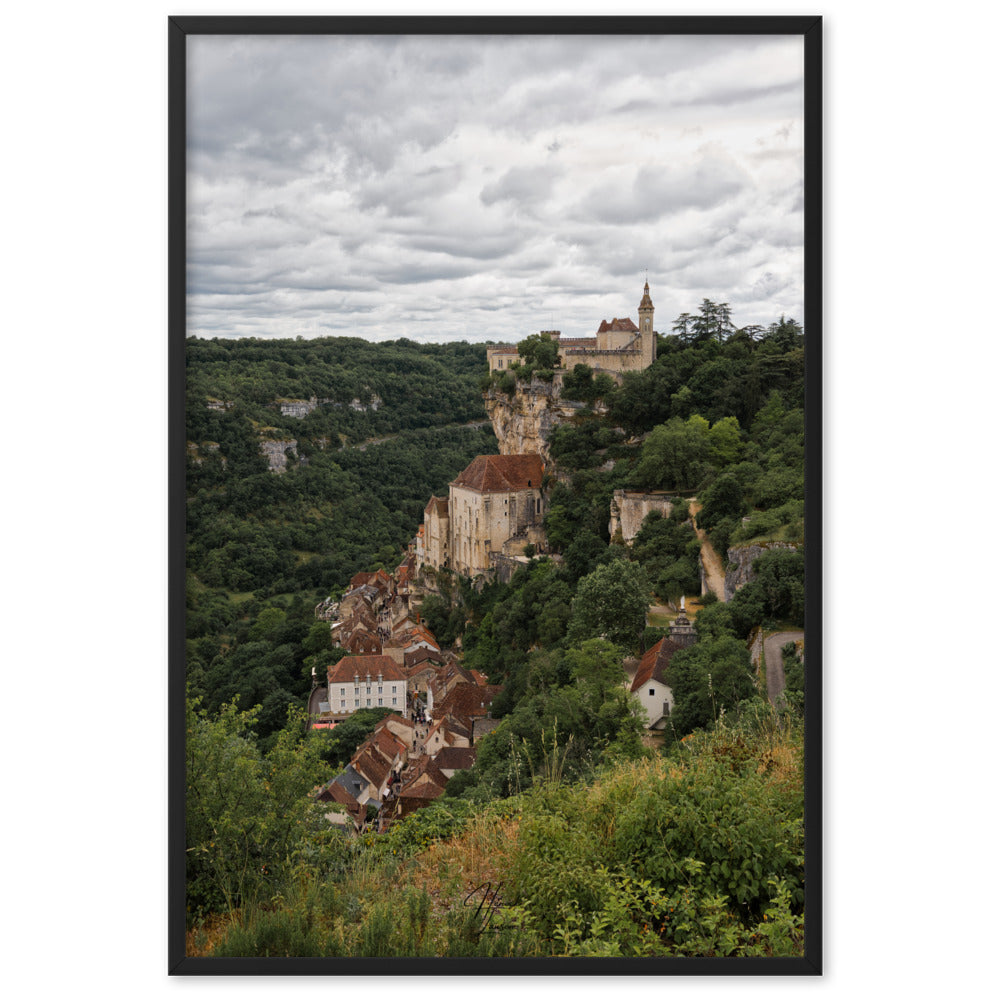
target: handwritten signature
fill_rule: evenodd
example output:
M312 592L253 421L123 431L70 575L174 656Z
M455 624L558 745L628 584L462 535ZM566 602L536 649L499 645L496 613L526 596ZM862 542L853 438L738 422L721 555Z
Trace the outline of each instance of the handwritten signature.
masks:
M475 907L474 919L478 922L478 933L483 933L488 930L492 933L505 929L517 929L516 925L507 923L499 922L494 919L504 908L504 902L501 893L503 881L494 884L488 881L480 884L470 891L465 898L464 903L466 907Z

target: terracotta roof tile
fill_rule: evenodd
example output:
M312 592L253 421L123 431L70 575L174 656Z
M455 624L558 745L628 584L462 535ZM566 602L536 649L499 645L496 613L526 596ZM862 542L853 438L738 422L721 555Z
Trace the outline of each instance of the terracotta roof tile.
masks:
M630 318L614 318L609 322L603 319L597 333L610 332L633 332L638 333L639 329Z
M471 768L475 762L476 750L471 747L460 748L448 746L444 748L433 758L436 765L441 769L451 769L462 770Z
M534 453L513 455L486 455L477 457L458 477L452 485L465 487L481 492L500 492L540 487L544 469L540 455Z
M667 638L660 640L643 655L629 691L634 693L654 679L664 684L667 683L665 677L667 669L673 654L684 647Z
M353 655L342 658L336 665L327 666L328 683L338 683L353 682L355 674L364 679L369 673L374 680L380 672L385 681L405 681L406 677L402 670L390 657L383 655Z
M489 685L481 686L473 682L462 681L458 683L446 697L436 711L443 716L449 713L461 718L477 717L486 715L492 701L502 689L499 685Z

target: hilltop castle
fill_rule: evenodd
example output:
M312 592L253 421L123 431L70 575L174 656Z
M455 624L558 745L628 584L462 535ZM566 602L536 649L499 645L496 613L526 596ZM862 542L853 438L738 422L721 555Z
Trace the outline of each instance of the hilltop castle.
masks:
M629 318L614 318L610 321L602 320L594 337L563 338L560 331L539 331L557 342L559 347L558 363L561 368L570 369L577 364L585 364L593 369L617 373L643 370L652 364L656 357L656 336L653 326L654 307L650 295L647 280L638 309L639 326ZM486 349L490 372L501 371L520 363L516 345L501 344Z

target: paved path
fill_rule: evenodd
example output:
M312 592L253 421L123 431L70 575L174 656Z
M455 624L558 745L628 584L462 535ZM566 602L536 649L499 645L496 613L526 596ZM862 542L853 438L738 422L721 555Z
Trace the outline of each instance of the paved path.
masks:
M701 543L701 559L705 572L708 588L721 601L725 601L725 571L720 557L709 542L704 531L697 526L696 516L702 506L697 500L691 500L689 506L689 510L696 535Z
M784 645L804 638L804 631L790 631L780 632L768 637L764 641L764 655L766 670L766 679L768 699L772 704L783 690L785 682L782 661L781 650Z

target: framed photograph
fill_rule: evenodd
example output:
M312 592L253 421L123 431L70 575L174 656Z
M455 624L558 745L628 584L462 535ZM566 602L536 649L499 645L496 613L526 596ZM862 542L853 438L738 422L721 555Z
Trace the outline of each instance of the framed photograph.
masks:
M169 19L170 614L170 974L819 975L822 970L821 18L813 17L178 17Z

